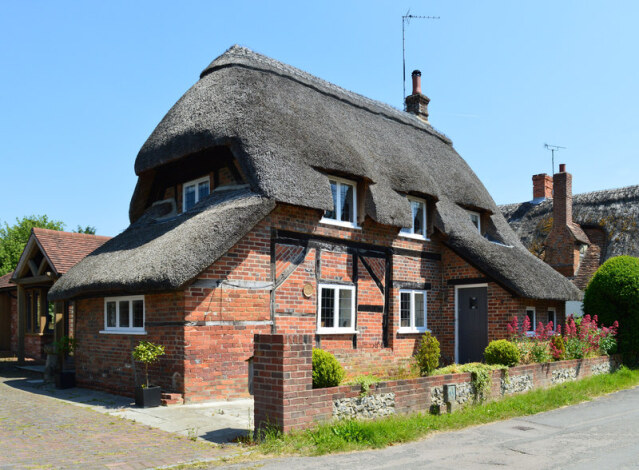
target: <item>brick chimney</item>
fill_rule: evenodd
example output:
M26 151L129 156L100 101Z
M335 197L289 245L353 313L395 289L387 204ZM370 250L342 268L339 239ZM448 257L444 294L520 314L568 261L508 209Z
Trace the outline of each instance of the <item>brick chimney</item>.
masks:
M559 171L553 178L553 221L551 230L545 242L545 261L559 272L568 277L574 277L578 271L580 260L580 255L583 250L591 242L578 224L573 223L572 175L566 172L566 164L560 164Z
M414 70L411 75L412 77L413 90L411 95L405 98L406 110L408 112L414 114L419 118L428 123L428 106L430 99L421 93L421 72L418 70Z
M540 201L546 199L552 199L553 195L553 181L552 177L544 173L535 175L532 176L533 186L533 201Z

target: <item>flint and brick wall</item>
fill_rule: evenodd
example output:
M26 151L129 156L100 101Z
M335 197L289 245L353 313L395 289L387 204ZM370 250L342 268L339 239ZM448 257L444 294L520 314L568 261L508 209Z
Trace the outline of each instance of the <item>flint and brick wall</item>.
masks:
M342 386L320 389L312 389L312 337L308 335L255 335L254 375L254 392L255 396L254 415L256 430L272 425L278 426L283 432L307 428L317 423L329 421L338 417L356 417L352 413L342 416L344 402L351 400L360 404L367 399L362 400L360 386ZM444 384L456 384L458 389L458 403L469 402L468 391L472 390L471 374L465 373L382 382L371 385L368 396L376 396L380 415L424 411L428 411L432 404L442 404L441 391ZM507 394L548 386L597 374L611 372L619 363L619 357L604 357L526 365L510 368L508 376L511 384L516 384L509 387L502 371L493 371L490 398L495 399ZM365 416L375 415L375 410L367 403L362 407Z

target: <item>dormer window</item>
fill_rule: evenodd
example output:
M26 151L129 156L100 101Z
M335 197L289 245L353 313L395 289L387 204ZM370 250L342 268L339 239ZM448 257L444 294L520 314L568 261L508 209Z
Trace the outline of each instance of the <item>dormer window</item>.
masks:
M412 216L412 226L407 228L401 228L400 235L408 237L422 239L427 239L427 221L426 202L425 200L412 197L407 197L410 203Z
M210 193L210 187L209 176L188 182L183 185L183 211L187 211Z
M320 222L340 225L348 227L356 227L357 216L356 209L357 205L356 194L356 183L348 180L330 177L329 181L331 186L332 196L334 208L325 212L323 217Z
M479 213L471 211L468 211L470 218L471 222L477 229L477 231L481 233L481 218Z

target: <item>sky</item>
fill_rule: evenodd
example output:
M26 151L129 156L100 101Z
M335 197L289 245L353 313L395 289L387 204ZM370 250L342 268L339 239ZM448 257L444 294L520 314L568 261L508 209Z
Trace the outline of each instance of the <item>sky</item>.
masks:
M277 1L60 1L0 0L0 173L5 192L0 205L0 223L14 223L16 218L39 213L64 222L68 230L91 224L102 235L116 235L129 225L128 207L137 179L133 167L139 149L168 110L198 79L200 71L235 43L296 67L352 91L401 109L403 105L402 76L402 14L434 16L440 19L412 19L405 29L407 89L410 93L410 71L422 70L422 90L431 100L429 107L431 125L451 138L456 149L471 166L499 205L532 199L532 174L552 172L550 154L544 143L566 147L555 154L555 168L562 162L573 175L573 193L579 193L639 184L639 59L639 1L532 0L348 1L299 2Z

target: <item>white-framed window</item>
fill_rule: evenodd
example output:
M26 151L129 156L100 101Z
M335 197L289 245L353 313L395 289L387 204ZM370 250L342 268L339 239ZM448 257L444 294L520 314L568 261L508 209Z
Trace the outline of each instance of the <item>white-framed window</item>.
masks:
M477 229L477 231L481 233L481 217L479 213L477 212L472 211L468 211L471 222Z
M534 336L536 329L536 312L535 307L526 307L526 316L527 316L530 323L528 330L527 332L526 330L526 335L530 336Z
M412 290L400 289L399 299L400 323L398 333L416 332L423 332L427 331L427 291L423 290Z
M146 334L145 327L145 309L144 296L128 296L124 297L111 297L105 298L104 305L104 330L100 332L102 333Z
M347 285L320 284L318 288L318 305L317 328L317 333L356 333L355 326L355 287Z
M329 178L332 194L334 209L325 212L320 222L328 223L350 227L357 227L357 194L355 182L343 179L331 177Z
M412 219L412 226L403 228L399 231L402 236L421 239L427 239L427 221L426 200L415 198L409 196L408 199L411 207Z
M547 316L548 314L546 324L548 324L548 322L552 322L553 326L553 330L551 331L555 332L557 328L557 322L556 309L553 307L549 307L548 309Z
M208 176L182 184L183 186L183 211L187 211L210 193L210 181Z

